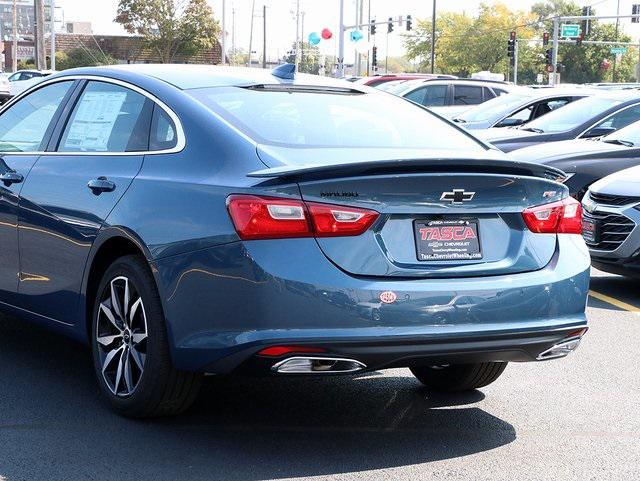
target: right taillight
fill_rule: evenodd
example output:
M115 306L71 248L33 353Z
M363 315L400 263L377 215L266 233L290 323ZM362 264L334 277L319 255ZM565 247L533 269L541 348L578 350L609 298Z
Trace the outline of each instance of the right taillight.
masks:
M379 213L371 210L330 204L314 203L306 203L300 200L293 200L281 198L246 195L230 195L227 200L227 207L235 228L240 238L245 240L312 237L356 236L364 233L378 217Z
M578 234L582 234L582 208L580 203L572 197L568 197L560 201L528 208L523 211L522 215L526 224L530 231L537 233L555 233Z

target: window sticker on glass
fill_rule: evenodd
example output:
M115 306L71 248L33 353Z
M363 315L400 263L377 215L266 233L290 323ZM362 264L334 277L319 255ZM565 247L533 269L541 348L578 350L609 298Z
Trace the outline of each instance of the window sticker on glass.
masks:
M65 146L70 149L84 151L107 151L110 137L116 121L127 96L127 92L85 92L66 137Z

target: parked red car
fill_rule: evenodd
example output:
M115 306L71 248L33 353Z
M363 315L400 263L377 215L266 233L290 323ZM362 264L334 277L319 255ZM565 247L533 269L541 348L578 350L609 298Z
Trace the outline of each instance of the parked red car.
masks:
M411 73L401 73L397 74L387 74L368 77L364 77L356 81L355 83L375 87L383 83L392 81L405 80L428 79L454 79L459 78L452 75L434 74Z

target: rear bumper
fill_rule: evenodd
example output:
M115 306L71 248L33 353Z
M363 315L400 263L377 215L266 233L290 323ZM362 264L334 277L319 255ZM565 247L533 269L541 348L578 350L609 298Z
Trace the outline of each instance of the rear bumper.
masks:
M422 336L373 338L361 341L328 341L324 339L317 339L303 342L295 342L294 346L321 348L324 352L315 354L291 353L280 356L263 356L258 353L264 346L253 346L239 351L207 366L203 371L219 374L235 372L253 375L265 375L274 374L275 368L285 360L292 357L300 358L309 357L319 359L339 359L354 360L362 364L362 371L421 365L436 365L473 363L494 361L515 362L527 362L539 360L541 354L569 339L581 338L587 322L582 318L576 318L574 322L557 329L530 330L513 334L494 333L489 335L471 335L454 337ZM329 370L327 374L336 374Z
M299 239L234 243L155 261L159 287L167 319L174 362L179 369L220 373L242 370L263 370L268 364L254 355L266 346L290 344L315 346L342 357L354 358L373 369L429 362L473 362L485 360L532 361L541 352L587 324L584 312L588 292L590 260L584 243L578 236L560 235L556 252L551 262L543 269L526 273L476 278L439 279L392 279L358 278L344 273L327 260L313 239ZM380 302L380 293L393 290L398 299L389 305Z

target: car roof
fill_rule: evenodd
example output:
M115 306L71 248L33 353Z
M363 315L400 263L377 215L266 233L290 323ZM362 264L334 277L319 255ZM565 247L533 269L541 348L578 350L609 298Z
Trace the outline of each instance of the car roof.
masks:
M161 80L182 90L213 87L245 86L263 84L284 84L355 89L367 92L373 91L365 86L354 86L353 82L321 76L304 74L296 74L294 79L285 79L275 76L272 70L254 68L183 64L124 64L96 67L89 67L66 70L56 75L58 77L77 75L120 76L124 73L134 74Z

